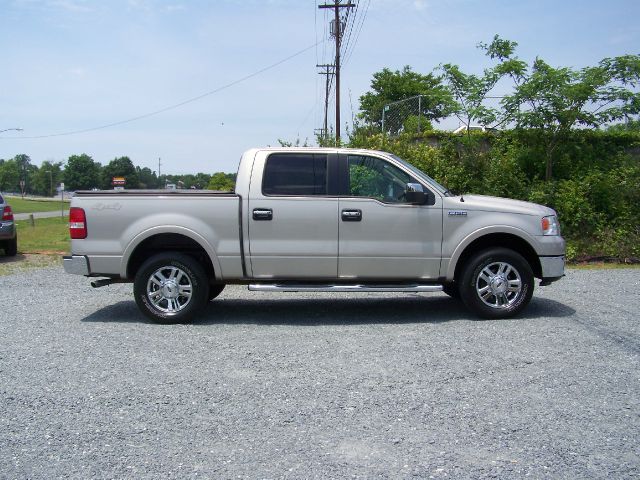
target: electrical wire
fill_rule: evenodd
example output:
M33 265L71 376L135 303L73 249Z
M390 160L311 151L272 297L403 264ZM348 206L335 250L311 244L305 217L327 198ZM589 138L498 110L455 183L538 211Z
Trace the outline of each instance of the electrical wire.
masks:
M75 135L95 131L125 124L160 114L183 106L192 103L236 85L274 68L314 48L318 45L319 41L312 45L300 50L289 56L241 78L212 90L178 103L144 114L140 115L124 120L90 128L66 132L45 135L29 136L1 137L3 139L19 139L23 140L30 139L39 139Z
M347 63L350 59L352 55L356 45L359 39L360 34L370 6L371 0L367 0L367 3L364 12L361 16L359 25L358 25L353 44L351 45L351 49L345 53L345 58L344 63Z

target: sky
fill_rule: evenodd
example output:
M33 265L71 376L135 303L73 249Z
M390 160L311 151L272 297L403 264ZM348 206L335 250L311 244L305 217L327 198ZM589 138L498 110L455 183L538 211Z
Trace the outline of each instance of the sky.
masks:
M315 65L333 63L333 40L328 37L329 10L317 9L322 0L0 0L0 129L23 128L0 133L0 158L8 159L24 152L36 166L47 161L64 161L71 155L85 153L104 165L116 157L127 156L139 167L148 167L164 174L235 172L242 152L252 147L277 146L279 140L315 143L314 129L322 127L324 112L324 79ZM357 114L359 96L368 91L374 73L386 67L395 70L407 65L424 74L444 63L456 63L466 72L479 73L491 63L475 46L480 42L490 42L494 35L518 42L517 55L529 63L538 56L552 65L581 68L607 57L640 53L640 0L351 0L359 5L353 13L353 26L341 74L342 128Z

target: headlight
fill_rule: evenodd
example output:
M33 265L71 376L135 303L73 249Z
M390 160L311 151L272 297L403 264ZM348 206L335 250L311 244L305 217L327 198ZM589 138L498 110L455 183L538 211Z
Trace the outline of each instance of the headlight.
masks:
M541 223L543 235L547 236L560 235L560 229L558 221L556 216L547 216L543 217Z

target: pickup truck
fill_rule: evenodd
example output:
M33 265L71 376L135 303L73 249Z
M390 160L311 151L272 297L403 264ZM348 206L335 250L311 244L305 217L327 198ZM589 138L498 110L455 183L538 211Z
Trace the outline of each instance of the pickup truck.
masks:
M265 148L246 151L240 159L235 191L173 190L78 191L72 199L70 209L71 255L63 257L65 272L100 278L92 282L94 288L116 282L132 282L135 300L141 311L156 323L188 322L228 284L247 284L252 291L304 292L443 292L460 300L480 318L505 318L518 314L531 300L536 276L544 286L563 277L565 247L555 211L542 205L481 195L455 195L419 169L390 153L355 149L299 148Z

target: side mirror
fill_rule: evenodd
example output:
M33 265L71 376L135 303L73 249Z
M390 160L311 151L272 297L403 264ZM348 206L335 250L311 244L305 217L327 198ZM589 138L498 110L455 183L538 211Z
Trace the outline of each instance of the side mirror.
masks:
M435 204L435 195L429 191L425 192L423 186L418 183L407 183L405 191L405 198L408 203L415 205L431 205Z

